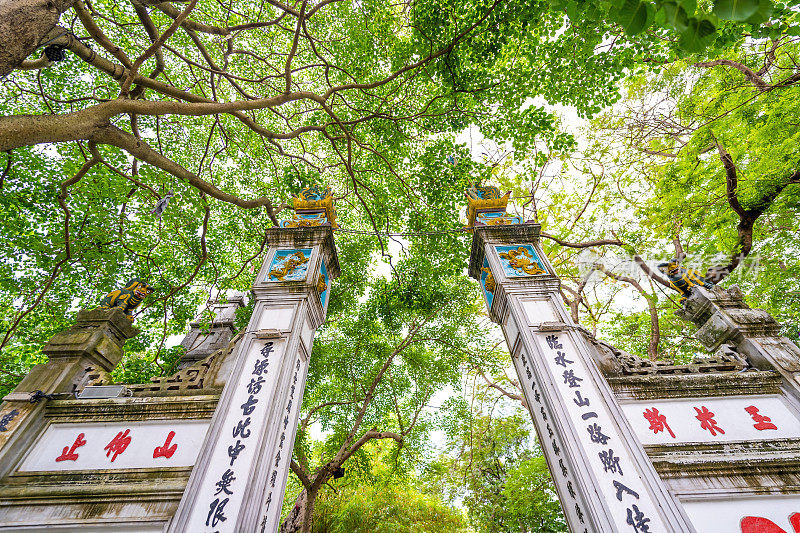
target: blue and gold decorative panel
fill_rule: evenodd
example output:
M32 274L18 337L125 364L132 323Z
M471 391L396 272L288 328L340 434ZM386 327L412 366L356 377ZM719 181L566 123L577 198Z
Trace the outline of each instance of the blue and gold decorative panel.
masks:
M494 278L489 267L487 259L484 257L483 265L481 269L480 283L481 283L487 303L487 307L491 308L492 303L496 286Z
M531 245L514 245L512 246L494 246L497 252L501 262L506 277L523 277L547 274L546 269Z
M329 222L326 216L326 211L319 211L317 212L297 212L291 220L285 220L281 221L281 227L285 228L308 227L321 226Z
M320 273L318 278L317 289L320 295L321 304L324 308L327 297L330 291L330 281L326 265L325 265L324 260L321 264Z
M503 210L501 211L488 211L478 212L476 219L476 224L495 225L505 225L518 224L522 223L520 217L509 215Z
M267 277L267 281L301 281L305 279L311 254L312 249L282 249L277 251L271 263Z

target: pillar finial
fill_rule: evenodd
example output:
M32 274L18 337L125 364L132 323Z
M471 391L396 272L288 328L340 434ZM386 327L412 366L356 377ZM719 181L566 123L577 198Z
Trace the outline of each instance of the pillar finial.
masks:
M291 220L282 221L281 227L286 228L308 227L330 225L333 229L337 228L335 208L332 192L330 186L313 185L302 189L293 199L293 206L296 212Z
M518 224L522 222L519 217L511 216L506 213L507 204L510 197L511 190L502 195L498 187L491 185L481 186L475 182L464 192L468 202L467 211L467 224L466 229L472 230L475 226L488 225L503 225Z

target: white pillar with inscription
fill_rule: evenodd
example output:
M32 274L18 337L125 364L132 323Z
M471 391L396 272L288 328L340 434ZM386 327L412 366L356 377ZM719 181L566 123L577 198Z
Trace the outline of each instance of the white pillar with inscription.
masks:
M521 223L506 216L512 223L493 225L479 213L473 239L469 273L481 283L491 318L502 327L570 529L574 533L622 532L629 533L690 533L695 531L683 509L661 481L594 361L591 344L572 322L560 298L558 278L539 247L539 224Z
M269 251L253 286L255 305L247 330L237 344L235 361L179 507L166 529L169 533L238 533L264 531L271 533L277 531L315 329L323 323L331 281L339 275L339 266L330 225L312 227L276 228L267 230Z

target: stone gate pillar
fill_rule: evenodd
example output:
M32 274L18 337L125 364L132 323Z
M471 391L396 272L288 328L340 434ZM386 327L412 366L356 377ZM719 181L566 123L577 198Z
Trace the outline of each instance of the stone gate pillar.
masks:
M776 371L781 375L783 388L796 406L800 408L800 349L791 341L780 334L780 324L766 311L759 309L752 309L745 303L743 294L737 285L727 290L717 286L710 290L700 287L693 291L684 308L675 313L679 316L694 323L699 329L694 336L712 353L725 344L732 346L742 355L746 357L750 365L761 370Z
M625 532L663 532L686 533L695 531L681 506L665 487L632 430L596 362L602 357L571 321L559 295L559 280L540 248L539 238L540 226L505 214L505 204L496 187L475 187L468 192L470 226L474 228L469 274L480 282L491 319L501 325L570 529L574 533Z
M335 224L330 191L307 190L301 193L301 206L295 219L282 228L267 229L268 252L253 286L254 310L246 331L239 341L233 366L177 512L165 530L172 533L277 532L315 329L324 321L331 281L340 273L331 225Z

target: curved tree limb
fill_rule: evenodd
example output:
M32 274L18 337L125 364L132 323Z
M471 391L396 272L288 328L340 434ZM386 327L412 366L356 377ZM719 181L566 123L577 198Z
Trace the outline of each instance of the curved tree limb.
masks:
M709 267L704 277L713 283L718 283L731 273L752 250L753 244L753 234L755 223L760 216L771 206L774 201L788 185L797 183L800 176L800 171L795 171L784 179L768 192L761 196L754 204L753 208L745 209L740 202L738 195L738 179L737 168L732 157L718 141L714 139L721 161L725 170L726 182L726 198L729 205L739 218L737 226L737 242L731 254L727 264Z
M658 358L658 348L660 341L660 330L657 306L656 308L657 297L647 292L636 279L615 273L606 269L602 264L598 263L594 265L594 269L598 270L610 278L627 283L634 287L647 301L650 320L650 338L647 349L648 357L654 361Z
M718 59L711 61L694 63L693 66L707 68L723 65L726 66L731 67L742 72L747 80L757 88L762 91L765 91L769 89L769 85L762 79L760 75L742 63L728 59Z
M108 125L92 137L97 142L108 144L121 148L137 158L185 180L192 186L214 198L240 207L249 209L264 206L271 221L278 227L279 223L271 199L264 197L251 200L245 200L236 196L222 191L212 184L207 182L175 162L163 156L132 135L112 125Z
M540 236L552 240L561 246L573 248L586 248L609 245L620 246L625 245L622 241L615 237L614 239L602 239L577 243L568 242L545 232L541 232Z
M70 7L73 0L54 1L50 0L5 0L0 3L0 42L4 44L0 48L0 77L4 77L16 68L39 47L58 22L60 15Z

